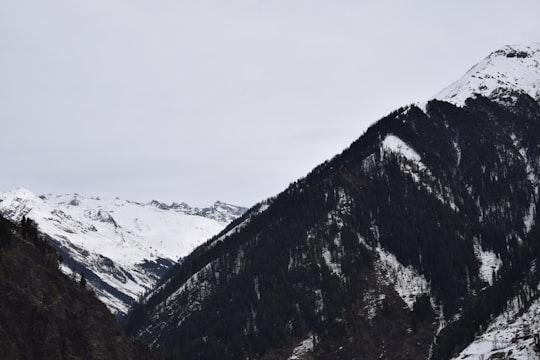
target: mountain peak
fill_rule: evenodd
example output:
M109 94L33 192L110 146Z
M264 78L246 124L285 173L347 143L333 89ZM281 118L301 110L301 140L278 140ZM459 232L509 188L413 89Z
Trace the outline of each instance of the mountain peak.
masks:
M3 194L4 196L8 196L13 198L26 199L34 199L39 197L31 191L27 189L22 187L20 187L16 188L16 189L8 191Z
M50 194L39 196L24 188L20 188L0 194L0 215L14 222L19 222L24 215L36 222L40 231L57 250L64 260L61 267L62 271L69 275L83 273L98 297L116 314L125 314L129 306L139 294L152 287L159 277L181 257L187 255L192 249L224 228L226 223L241 215L245 209L227 208L223 207L220 211L204 213L183 203L169 205L155 200L148 204L143 204L127 200L90 198L76 193L60 195Z
M449 102L463 107L466 99L480 95L504 102L511 101L515 93L525 93L540 102L540 42L536 42L529 45L507 45L493 52L483 60L474 66L460 79L438 93L433 98Z
M225 225L229 223L244 213L247 209L243 207L230 204L220 201L215 201L212 206L201 208L191 206L184 202L178 203L174 202L170 205L160 202L156 200L152 200L148 205L154 206L162 210L168 210L183 213L187 215L195 215L215 220Z
M23 216L27 216L33 210L40 212L47 207L42 198L41 198L29 190L21 187L4 193L0 193L0 213L11 220L17 222L19 222Z

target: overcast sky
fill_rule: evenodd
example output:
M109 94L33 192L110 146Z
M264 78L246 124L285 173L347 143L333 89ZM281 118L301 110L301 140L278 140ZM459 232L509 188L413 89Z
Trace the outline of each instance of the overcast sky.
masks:
M463 75L471 66L504 44L540 42L540 0L514 1L461 0L457 1L279 0L0 0L0 192L22 186L36 193L75 193L139 200L184 201L201 207L218 200L248 206L277 193L320 163L344 149L372 123L400 106L427 99Z

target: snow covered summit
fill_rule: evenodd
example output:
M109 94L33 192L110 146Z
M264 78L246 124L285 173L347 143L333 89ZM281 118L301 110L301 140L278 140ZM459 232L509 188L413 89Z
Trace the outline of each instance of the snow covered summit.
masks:
M158 207L155 202L145 204L118 199L106 199L84 197L78 194L37 196L27 189L19 189L0 194L0 213L9 219L18 223L23 215L37 222L40 232L45 234L63 257L62 269L67 275L83 273L99 298L115 313L124 314L128 311L129 306L137 296L153 286L160 276L181 257L185 256L198 245L224 228L228 221L243 213L243 208L222 203L200 210L185 204L181 207ZM221 214L221 217L205 216L205 212L210 215Z
M508 45L493 52L483 60L474 66L460 79L438 93L433 98L450 102L459 106L463 106L466 99L479 95L500 100L511 100L512 94L523 92L540 102L540 43L534 43L528 46L520 45Z

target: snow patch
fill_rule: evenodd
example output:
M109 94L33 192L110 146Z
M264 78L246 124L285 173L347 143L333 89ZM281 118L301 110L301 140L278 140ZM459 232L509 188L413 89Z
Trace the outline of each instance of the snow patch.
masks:
M421 102L417 102L413 104L420 109L423 112L427 115L428 114L427 109L427 101L423 101Z
M458 143L454 140L455 141L452 141L453 146L456 153L457 160L456 163L456 167L460 167L459 166L461 162L462 155L461 150Z
M400 162L399 164L403 172L411 176L414 182L422 186L429 194L433 194L436 198L444 204L449 206L452 210L457 212L459 209L455 203L450 189L446 187L441 186L439 181L433 176L431 172L423 162L420 155L413 149L397 136L390 134L385 137L380 148L382 149L399 155L408 161L404 162ZM439 189L434 189L426 183L421 180L421 175L430 179L432 183L438 184Z
M382 143L383 148L385 148L397 154L401 155L410 161L417 164L420 170L427 170L426 166L422 163L420 155L413 149L397 136L389 134L385 138Z
M379 256L379 259L377 263L377 270L380 275L383 282L393 285L395 290L407 305L412 312L414 303L417 297L423 294L430 294L429 285L425 277L417 272L411 265L406 267L399 262L395 256L378 246L376 249Z
M326 265L331 272L340 278L342 278L342 274L341 265L333 260L330 252L327 248L323 248L322 257L324 258Z
M363 299L363 303L366 304L364 308L365 312L366 312L366 316L369 321L373 320L376 315L378 310L382 307L382 302L385 300L386 296L385 294L380 294L372 290L369 290L364 293Z
M189 278L174 292L173 292L165 302L168 302L175 299L179 296L184 293L192 290L197 289L201 292L201 300L207 297L210 292L208 286L204 286L207 284L206 275L211 271L212 267L212 262L210 262L194 274Z
M534 189L535 196L538 197L539 192L540 182L536 175L534 168L530 160L527 155L527 149L522 146L521 145L520 141L515 134L510 134L514 147L517 148L519 153L526 165L527 177L530 183L533 185ZM536 209L535 198L533 197L530 201L529 207L527 212L524 216L523 220L525 231L528 234L532 228L534 224Z
M259 286L259 280L257 276L254 280L254 289L258 300L260 301L261 297Z
M487 328L487 330L468 346L457 356L452 360L465 359L504 359L509 358L517 360L539 359L540 355L535 350L535 343L534 336L540 334L540 299L535 300L528 309L526 309L520 316L520 311L522 307L517 299L513 299L510 303L509 309L494 319Z
M536 211L536 206L534 202L535 201L531 201L528 212L525 216L523 222L524 220L524 224L526 233L530 232L534 224L534 222Z
M313 351L315 344L314 336L311 333L307 338L297 345L297 347L293 350L292 354L288 357L288 360L298 360L300 359L308 353Z
M324 314L323 316L324 306L324 300L322 294L322 290L320 289L316 289L315 291L314 289L315 301L315 313L321 315L321 316L323 319L321 320L324 320Z
M363 171L367 174L371 173L377 166L377 161L376 154L374 153L367 156L367 157L362 160L361 167Z
M493 281L493 272L497 273L502 265L502 261L494 252L490 251L484 251L478 241L475 241L474 247L474 252L479 262L480 262L479 275L482 280L492 285Z

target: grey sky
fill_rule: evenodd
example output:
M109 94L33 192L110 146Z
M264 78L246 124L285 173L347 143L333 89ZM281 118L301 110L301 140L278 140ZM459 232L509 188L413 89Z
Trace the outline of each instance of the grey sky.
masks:
M201 207L218 199L247 206L279 192L310 169L344 149L373 122L398 107L426 99L464 74L473 64L504 44L540 42L540 1L473 1L247 0L0 0L0 192L23 185L37 193L78 193L140 200L184 201Z

